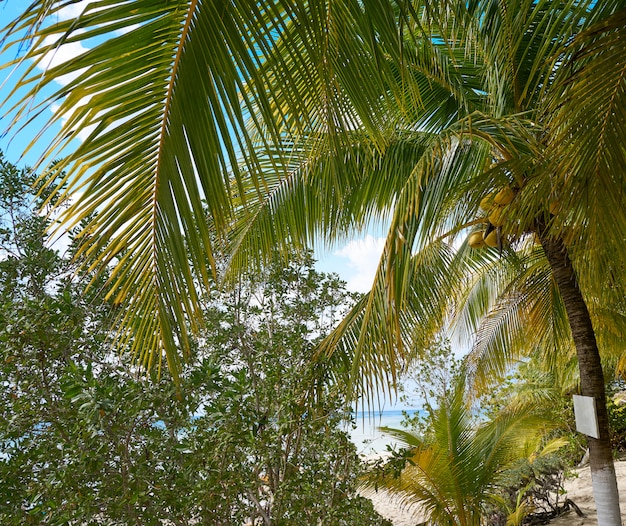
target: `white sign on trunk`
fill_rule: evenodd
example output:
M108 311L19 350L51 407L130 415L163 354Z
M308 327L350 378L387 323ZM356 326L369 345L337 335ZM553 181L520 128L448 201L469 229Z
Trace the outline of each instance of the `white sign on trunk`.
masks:
M599 433L596 409L595 400L593 397L573 395L574 409L577 431L593 438L599 438Z

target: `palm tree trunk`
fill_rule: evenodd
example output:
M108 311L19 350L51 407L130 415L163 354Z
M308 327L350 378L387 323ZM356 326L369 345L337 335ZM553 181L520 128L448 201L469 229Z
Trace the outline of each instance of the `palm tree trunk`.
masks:
M621 520L618 491L610 439L604 377L598 347L589 312L577 282L575 270L569 257L568 251L560 236L555 238L547 235L545 225L538 225L537 232L549 263L565 307L578 357L581 395L595 398L600 438L587 437L589 449L589 458L594 496L599 526L621 526Z

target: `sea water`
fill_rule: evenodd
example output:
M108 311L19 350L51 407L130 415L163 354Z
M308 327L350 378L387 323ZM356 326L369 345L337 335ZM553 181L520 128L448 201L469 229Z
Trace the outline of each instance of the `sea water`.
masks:
M380 412L369 413L365 411L356 413L355 418L356 428L349 430L352 440L357 447L358 453L369 456L387 451L387 446L397 448L401 447L397 440L379 430L380 427L387 427L401 429L405 429L401 425L406 413L412 417L418 410L406 409L408 410L393 409Z

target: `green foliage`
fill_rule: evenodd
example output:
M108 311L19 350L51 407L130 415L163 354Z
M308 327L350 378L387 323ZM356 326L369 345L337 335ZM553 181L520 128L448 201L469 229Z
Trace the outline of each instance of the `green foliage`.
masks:
M419 503L429 522L451 525L479 525L502 506L501 491L509 484L502 476L520 458L526 458L537 450L549 423L537 413L531 404L501 411L491 419L485 421L472 407L471 398L468 394L466 375L462 369L452 380L439 388L435 406L431 404L426 423L429 432L422 434L396 429L382 429L406 445L407 449L395 453L389 462L381 462L371 471L368 485L375 487L384 487L398 494L404 503Z
M29 190L34 177L0 159L0 211L2 218L0 273L0 523L8 525L68 524L155 525L168 521L173 524L233 525L261 519L272 524L385 525L368 500L356 495L356 483L362 469L355 448L342 428L349 416L340 391L334 388L327 363L312 360L314 343L328 331L349 299L338 278L316 273L310 255L295 257L287 268L276 266L259 275L243 279L237 287L205 300L206 329L196 342L188 364L182 370L178 387L165 371L161 377L144 378L135 372L128 357L120 358L111 346L108 329L119 308L104 299L104 274L85 296L81 282L92 277L76 274L73 262L50 247L45 231L49 219L32 212L31 205L40 201Z
M498 490L496 502L497 506L492 506L487 512L490 524L507 524L514 526L521 524L529 515L536 516L555 514L555 516L560 513L565 500L563 483L566 475L566 467L561 454L549 453L551 454L521 458L512 463L498 478Z
M516 525L548 520L575 506L564 495L563 482L570 468L579 462L584 452L580 436L575 431L571 398L556 379L537 370L532 361L518 365L513 374L481 396L465 387L465 361L456 361L448 342L442 339L431 346L411 372L410 383L424 411L404 420L402 425L410 430L384 429L407 447L390 452L390 456L370 466L370 486L387 488L400 493L406 502L419 502L434 514L462 503L449 517L439 517L444 522L479 520L492 526ZM449 484L449 479L460 479L469 473L464 483L457 487ZM498 458L494 465L481 460ZM411 399L407 390L405 401ZM520 441L511 440L516 434Z
M216 479L231 484L229 503L215 501L214 515L204 517L210 524L224 519L220 514L243 521L248 517L272 517L272 524L341 524L378 523L371 511L371 503L354 495L359 463L355 448L338 428L348 417L341 393L331 381L334 372L325 361L314 356L316 342L326 334L348 306L348 297L337 277L320 274L314 270L311 255L293 255L287 267L278 262L260 273L242 278L233 290L228 290L206 307L206 328L197 352L214 360L222 374L219 391L204 415L196 420L199 431L194 437L196 447L221 450L221 454L208 470ZM210 494L202 497L203 501L216 498ZM210 457L208 450L201 458Z
M626 382L620 379L613 382L607 388L608 395L607 404L607 408L609 419L609 425L612 433L611 437L613 450L618 453L623 453L626 449L626 404L624 398L624 393L626 390Z
M421 350L419 358L413 363L403 379L402 392L402 400L405 404L410 403L419 405L423 411L416 411L410 417L406 412L401 426L412 430L423 436L427 436L432 429L430 423L441 400L446 399L456 380L461 371L462 361L457 359L452 351L450 343L446 338L439 338L433 342L425 349Z
M535 359L518 365L511 374L500 385L493 385L491 390L481 396L478 402L484 415L490 418L508 406L529 403L534 403L545 417L554 424L550 437L563 437L567 439L568 444L559 451L559 456L567 469L579 464L586 452L587 442L584 436L576 431L572 394L578 388L569 383L563 384L558 375L543 371L542 365ZM606 399L613 454L621 454L626 448L626 407L620 400L620 394L624 391L625 385L623 380L617 379L608 382L606 386L607 397Z

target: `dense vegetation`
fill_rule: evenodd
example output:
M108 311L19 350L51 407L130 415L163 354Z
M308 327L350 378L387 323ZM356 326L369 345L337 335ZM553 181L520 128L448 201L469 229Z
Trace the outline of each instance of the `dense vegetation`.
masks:
M175 524L237 525L260 519L262 524L384 525L384 521L374 512L370 501L355 494L362 466L345 430L351 419L341 392L331 387L328 365L311 360L315 342L326 334L352 300L337 277L316 273L310 255L294 256L286 267L274 265L261 274L241 279L237 286L205 299L205 326L181 375L180 385L175 386L166 370L148 377L137 374L128 357L113 350L107 330L117 307L105 298L105 276L99 276L85 295L83 282L93 277L76 273L76 265L67 258L76 248L71 243L68 255L57 252L45 233L48 219L34 212L48 192L33 200L33 176L0 158L0 443L0 522L5 525L44 524L161 524L163 519Z
M6 105L15 129L44 113L58 132L45 149L46 177L52 185L62 171L68 175L56 191L77 199L64 215L65 225L84 218L81 258L111 290L118 347L136 355L141 366L160 368L165 357L172 379L183 382L185 360L194 356L213 274L225 268L234 281L254 267L260 272L281 251L283 258L317 240L336 242L380 219L390 228L373 285L323 343L323 352L341 366L328 369L331 374L348 373L352 392L372 398L395 385L401 372L426 356L433 339L456 332L471 351L468 367L472 392L493 390L519 359L532 365L534 377L550 379L537 399L578 393L595 401L600 435L587 441L599 522L607 526L621 524L610 429L613 409L607 402L606 381L626 374L624 233L626 229L626 68L626 3L622 0L286 0L213 2L194 0L103 0L99 2L32 0L3 34L4 51L14 52L16 103ZM68 61L51 61L70 45L86 49Z
M369 492L381 487L396 494L398 499L406 504L419 503L424 515L430 523L450 526L468 524L496 526L541 525L567 511L582 514L575 501L570 500L564 490L564 482L585 455L585 439L576 432L571 397L560 389L554 378L546 374L532 362L520 363L506 380L496 385L491 392L478 397L468 376L467 360L455 358L448 341L439 341L431 347L426 358L411 368L410 381L412 388L404 397L420 399L424 411L405 418L402 429L382 428L384 432L394 436L403 447L390 451L389 459L380 459L371 465L367 477ZM626 424L626 406L617 404L612 397L607 400L611 416L611 430L617 444ZM607 390L612 394L624 387L624 381L611 381Z

